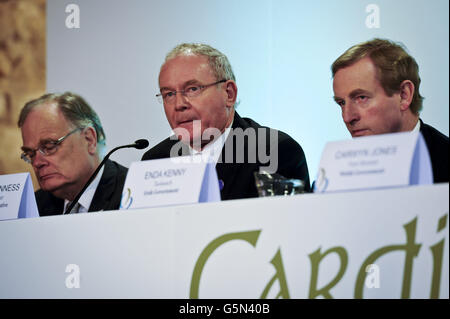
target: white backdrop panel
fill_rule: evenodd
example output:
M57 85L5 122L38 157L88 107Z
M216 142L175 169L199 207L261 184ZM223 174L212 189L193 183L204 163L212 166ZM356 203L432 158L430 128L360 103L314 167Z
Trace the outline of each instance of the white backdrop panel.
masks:
M422 119L448 135L449 102L449 2L445 0L383 0L371 1L349 0L343 1L327 0L309 1L287 0L232 0L228 1L208 0L185 1L181 0L160 1L154 0L48 0L47 75L47 91L60 91L70 90L80 94L98 111L107 134L109 148L141 138L149 138L151 147L171 133L162 108L155 99L159 69L167 52L180 42L204 42L216 47L228 56L237 78L240 115L251 117L261 124L285 131L301 144L307 156L311 179L315 179L321 153L327 141L350 137L342 121L339 108L332 99L331 63L351 45L377 36L403 42L419 63L422 82L421 92L425 99ZM80 7L80 29L69 29L65 27L66 7L71 2ZM377 4L380 14L380 28L368 28L366 23L368 4ZM118 152L113 157L126 166L140 158L143 153L129 150Z

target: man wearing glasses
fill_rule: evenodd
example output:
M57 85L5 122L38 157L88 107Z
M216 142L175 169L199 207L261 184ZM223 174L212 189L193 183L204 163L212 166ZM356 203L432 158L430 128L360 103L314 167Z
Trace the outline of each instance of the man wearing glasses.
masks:
M258 196L253 173L269 167L269 173L276 173L288 178L301 179L305 184L305 190L310 191L308 170L304 153L300 145L285 133L261 126L250 118L241 118L235 110L237 95L237 87L234 74L226 56L217 50L205 44L183 44L179 45L169 52L160 70L159 79L160 93L156 96L163 105L166 117L175 135L164 140L144 154L142 160L165 158L183 155L202 155L203 159L215 162L221 190L221 200L254 197ZM270 167L263 155L270 155L271 160Z
M105 135L99 118L95 112L81 96L67 92L63 94L47 94L26 103L20 113L18 125L21 129L23 142L21 158L32 165L41 189L35 193L40 216L63 214L65 209L80 191L101 162L105 145ZM70 213L106 210L114 210L119 208L123 186L127 172L126 168L112 161L108 160L103 168L74 207Z

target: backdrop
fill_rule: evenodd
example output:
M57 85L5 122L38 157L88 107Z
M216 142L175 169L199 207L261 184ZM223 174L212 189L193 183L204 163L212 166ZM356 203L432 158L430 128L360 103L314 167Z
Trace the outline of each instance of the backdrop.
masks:
M301 144L306 154L311 177L315 179L321 153L327 141L351 138L341 119L340 109L334 102L330 64L351 45L376 37L388 38L403 43L418 62L422 79L421 92L425 99L422 119L448 135L449 115L449 2L445 0L426 1L422 0L372 1L350 0L341 1L329 0L305 1L291 0L230 0L226 1L208 0L183 1L179 0L133 0L129 1L115 0L47 0L47 91L73 91L83 96L97 110L106 131L108 148L129 143L139 138L148 138L152 146L171 134L161 105L156 100L158 72L166 53L181 42L202 42L212 45L227 55L236 75L240 104L237 109L241 116L251 117L261 124L285 131ZM133 161L139 160L143 152L135 150L122 150L111 157L127 166Z

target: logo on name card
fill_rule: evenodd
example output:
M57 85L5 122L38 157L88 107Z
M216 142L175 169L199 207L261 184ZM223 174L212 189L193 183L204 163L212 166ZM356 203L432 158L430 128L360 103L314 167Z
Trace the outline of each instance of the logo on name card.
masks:
M326 175L326 172L324 168L320 168L319 171L317 179L315 182L315 192L325 192L328 186L328 179Z
M131 189L129 188L127 188L125 192L122 194L122 198L120 206L121 209L128 209L131 205L133 201L133 197L131 195Z

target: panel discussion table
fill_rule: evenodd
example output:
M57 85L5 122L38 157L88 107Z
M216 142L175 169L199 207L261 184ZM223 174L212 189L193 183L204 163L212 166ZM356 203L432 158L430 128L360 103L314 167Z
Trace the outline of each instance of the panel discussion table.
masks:
M449 183L432 185L321 194L306 194L184 205L0 221L0 298L265 298L449 298L449 227L448 223L449 201Z

